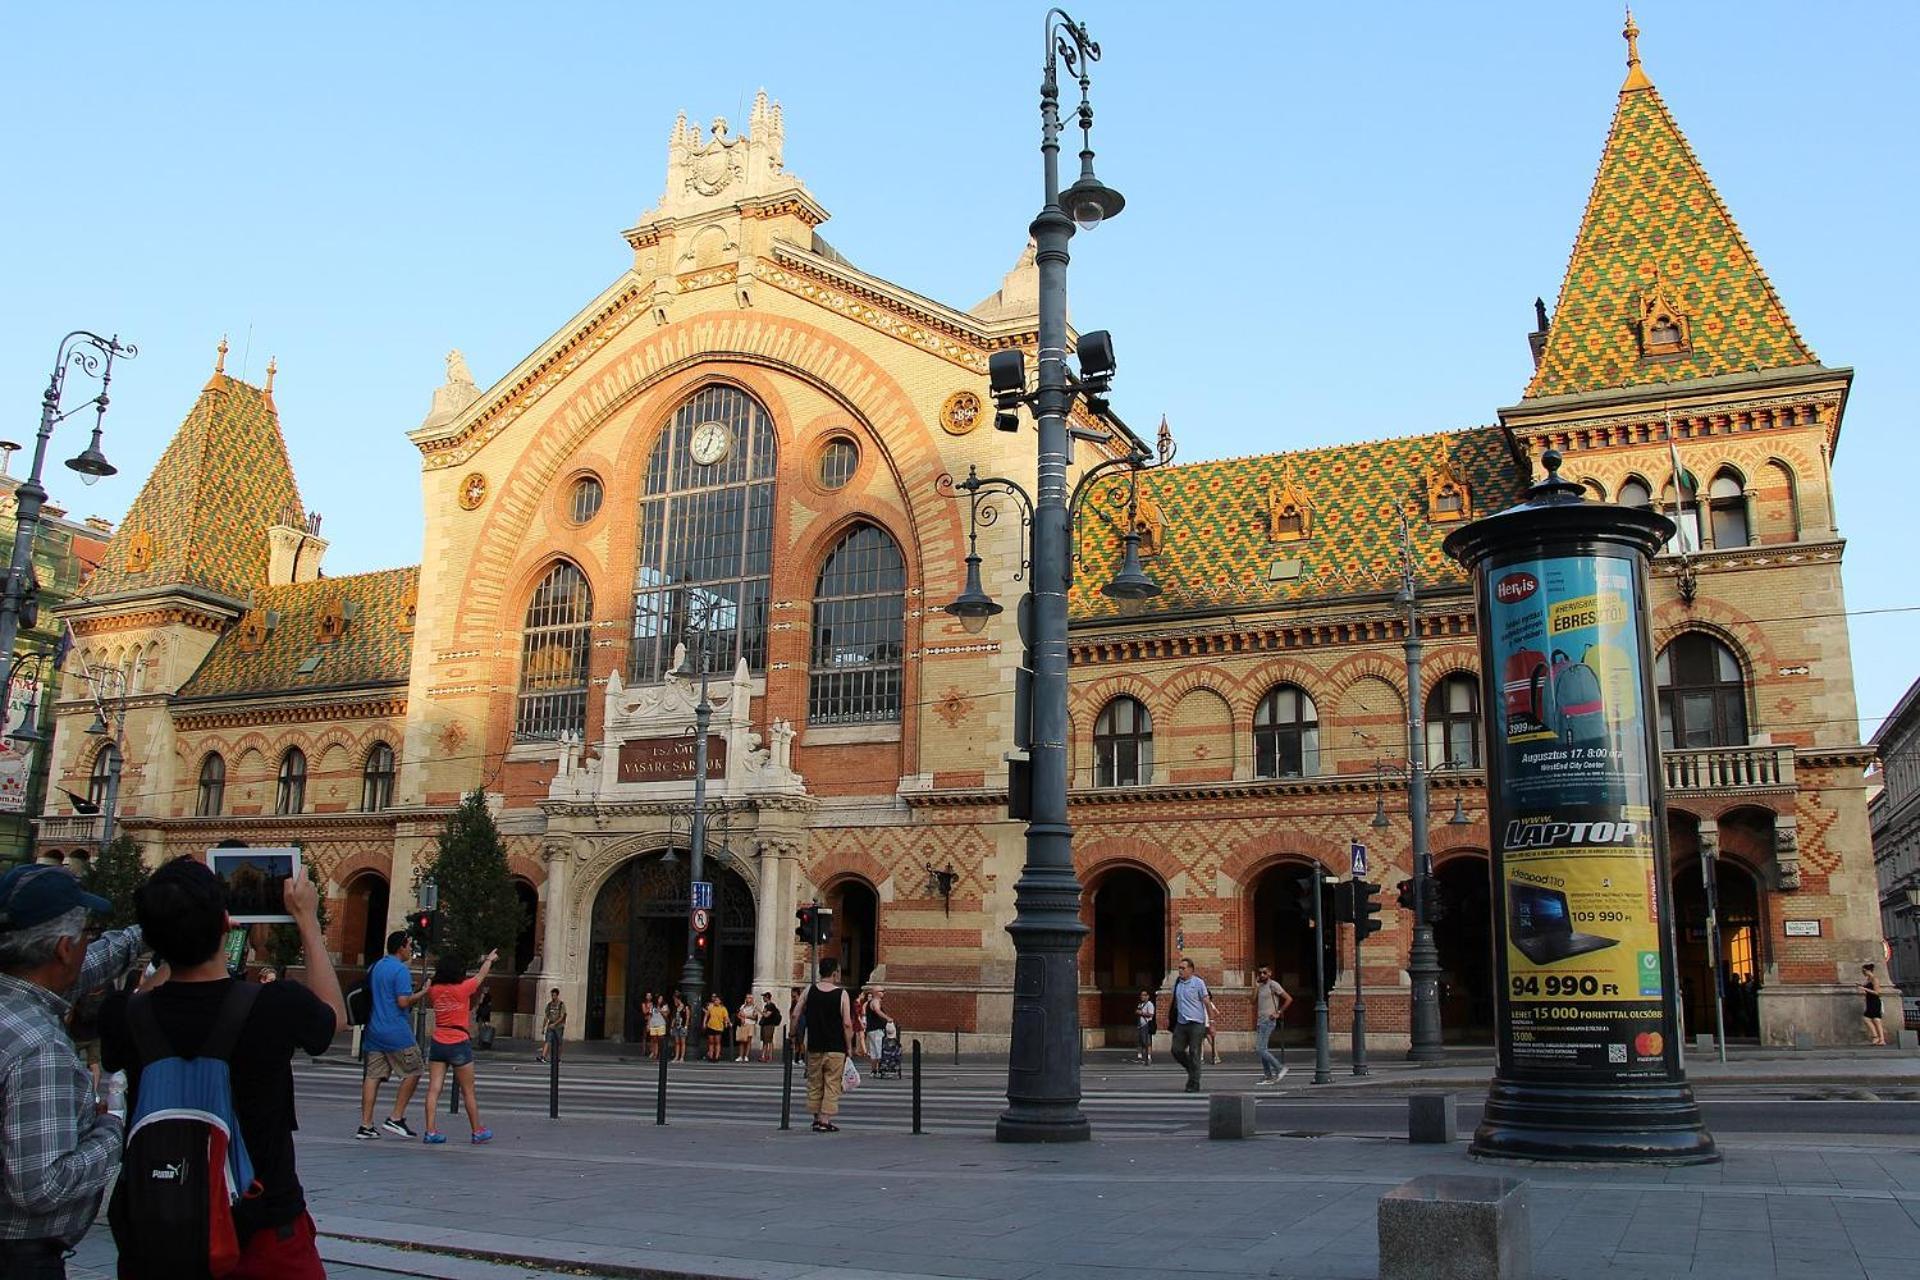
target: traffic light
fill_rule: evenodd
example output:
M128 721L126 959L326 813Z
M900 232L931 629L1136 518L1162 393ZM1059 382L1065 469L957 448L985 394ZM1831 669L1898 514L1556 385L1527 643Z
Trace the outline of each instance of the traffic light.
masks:
M1307 926L1312 928L1318 914L1316 898L1318 875L1317 870L1295 881L1293 889L1297 907L1305 918Z
M1378 918L1383 906L1377 898L1382 888L1380 884L1358 879L1351 881L1353 923L1355 928L1356 943L1381 930L1382 924Z
M1347 880L1336 884L1334 895L1334 918L1337 923L1351 924L1355 918L1353 902L1355 881Z
M1416 909L1415 881L1411 879L1405 879L1397 883L1397 904L1402 911L1413 913Z
M1429 924L1440 922L1445 913L1440 884L1436 876L1429 875L1426 881L1426 919Z
M439 912L432 910L420 909L412 913L408 918L406 931L417 947L424 949L436 946L439 941Z
M798 941L811 944L817 941L815 930L815 917L816 907L813 903L799 906L795 913L798 924L795 935Z
M795 913L798 924L795 937L801 942L813 945L825 944L830 938L833 911L816 903L802 905Z

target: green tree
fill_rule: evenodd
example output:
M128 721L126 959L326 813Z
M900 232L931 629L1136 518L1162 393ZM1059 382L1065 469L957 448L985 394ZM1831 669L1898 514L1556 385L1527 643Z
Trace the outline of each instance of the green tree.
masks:
M415 876L416 892L423 876L432 876L438 888L439 934L438 954L470 968L491 948L509 953L524 923L524 910L515 891L507 863L506 850L480 789L466 795L441 832L435 859Z
M131 837L121 834L89 862L79 877L84 890L108 900L112 905L111 912L94 920L104 929L118 929L127 927L135 922L134 894L147 879L148 871L142 861L139 847Z
M303 962L303 950L297 926L290 923L268 925L264 949L268 962L283 974L288 968ZM312 862L307 857L303 845L302 850L301 862L306 876L318 892L317 917L319 926L323 934L330 923L325 888Z

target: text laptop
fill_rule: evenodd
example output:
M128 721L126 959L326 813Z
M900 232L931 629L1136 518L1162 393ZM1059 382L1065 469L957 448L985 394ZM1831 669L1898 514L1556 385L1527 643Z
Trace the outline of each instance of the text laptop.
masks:
M1618 945L1619 940L1573 931L1566 893L1509 880L1510 937L1514 945L1534 963L1545 964Z

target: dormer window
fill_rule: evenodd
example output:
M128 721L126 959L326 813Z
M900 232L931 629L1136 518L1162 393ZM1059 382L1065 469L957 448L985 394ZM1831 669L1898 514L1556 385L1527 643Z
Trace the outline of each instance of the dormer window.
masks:
M1312 531L1312 508L1307 494L1295 481L1289 471L1280 484L1270 486L1268 494L1268 521L1270 542L1284 542L1302 540L1310 536Z
M1681 355L1690 351L1690 324L1686 314L1673 304L1656 282L1656 288L1641 300L1639 318L1639 337L1642 358L1657 358Z

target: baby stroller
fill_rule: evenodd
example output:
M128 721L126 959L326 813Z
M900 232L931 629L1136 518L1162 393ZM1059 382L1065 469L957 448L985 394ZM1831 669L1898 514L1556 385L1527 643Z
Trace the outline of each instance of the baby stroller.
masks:
M874 1078L890 1077L897 1079L902 1078L902 1047L897 1024L889 1021L884 1032L880 1056L871 1073Z

